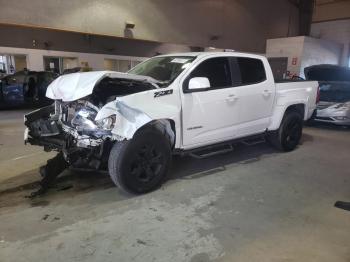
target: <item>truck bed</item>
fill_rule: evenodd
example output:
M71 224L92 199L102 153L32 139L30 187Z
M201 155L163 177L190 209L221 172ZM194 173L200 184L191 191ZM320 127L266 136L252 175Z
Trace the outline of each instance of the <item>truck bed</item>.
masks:
M284 82L276 82L276 106L288 105L289 101L294 101L294 103L298 103L307 105L305 119L303 120L308 120L312 115L316 108L317 92L319 86L317 81L288 81Z

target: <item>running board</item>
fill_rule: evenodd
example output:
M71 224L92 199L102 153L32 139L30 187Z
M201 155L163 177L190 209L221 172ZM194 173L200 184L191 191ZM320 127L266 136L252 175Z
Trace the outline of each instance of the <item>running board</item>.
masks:
M267 133L261 133L263 134L259 134L248 137L230 140L228 141L222 142L212 145L202 147L188 150L183 150L179 149L174 151L174 154L184 155L188 155L198 159L201 159L213 156L230 152L234 150L234 145L240 143L245 144L243 145L251 146L262 143L266 142L265 138L266 134Z
M264 143L266 142L265 137L261 136L262 137L257 137L244 140L241 141L241 143L248 146L252 146L257 144Z
M198 159L201 159L209 157L216 155L223 154L233 151L234 147L230 144L225 144L227 145L218 145L196 150L191 151L189 154L191 156Z

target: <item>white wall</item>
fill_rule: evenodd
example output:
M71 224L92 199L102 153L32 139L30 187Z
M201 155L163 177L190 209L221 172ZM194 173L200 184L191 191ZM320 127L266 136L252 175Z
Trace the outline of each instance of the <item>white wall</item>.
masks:
M271 39L267 40L266 57L288 57L288 65L287 69L290 73L290 75L294 75L304 77L304 68L311 65L322 64L339 64L342 52L342 45L329 40L319 39L308 37L301 36L301 37L282 38L276 39Z
M329 21L327 22L313 23L311 27L311 36L318 38L334 41L338 43L343 45L343 50L341 58L340 64L344 66L349 66L350 44L350 18L345 20Z
M271 39L267 40L266 55L268 57L288 57L288 64L287 69L291 75L295 75L299 76L300 72L301 60L303 52L303 48L305 37L301 36L302 37L293 37L285 38Z
M301 69L301 76L304 77L304 68L312 65L323 64L328 64L339 65L342 52L342 45L329 40L319 39L309 37L305 37L300 69Z
M147 58L141 57L119 56L114 55L96 54L81 53L75 52L53 51L48 50L28 49L20 48L4 47L0 47L0 54L19 54L26 55L27 59L27 66L29 70L38 71L44 71L44 64L43 57L45 56L66 57L73 58L78 58L78 63L80 67L82 62L88 62L89 66L94 70L104 70L104 58L114 59L127 60L138 61L142 61Z

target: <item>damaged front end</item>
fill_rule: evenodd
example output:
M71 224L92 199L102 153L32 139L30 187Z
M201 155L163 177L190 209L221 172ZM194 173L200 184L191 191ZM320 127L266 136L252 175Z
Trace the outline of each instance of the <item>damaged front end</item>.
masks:
M26 126L25 137L25 142L34 145L43 146L45 151L57 151L63 154L64 159L70 166L78 168L103 169L107 167L109 152L114 141L127 139L131 138L137 128L151 120L148 116L126 105L123 101L123 97L136 93L156 89L155 85L148 80L138 77L134 79L124 74L105 72L92 72L90 73L78 73L61 77L55 80L49 87L47 93L48 97L55 100L54 104L34 111L25 115L24 120Z
M62 152L65 160L72 166L78 168L104 169L107 164L108 152L111 142L117 138L110 132L115 123L115 116L110 116L100 121L94 121L99 109L87 101L79 101L66 103L56 100L54 104L37 110L25 115L25 124L27 127L25 133L25 142L34 145L43 146L45 151L55 151Z

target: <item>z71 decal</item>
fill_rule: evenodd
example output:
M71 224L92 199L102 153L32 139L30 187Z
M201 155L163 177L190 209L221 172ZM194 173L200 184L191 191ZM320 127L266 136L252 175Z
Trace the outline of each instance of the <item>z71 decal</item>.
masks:
M168 89L170 90L159 91L154 93L154 98L166 95L169 95L173 93L173 89Z

